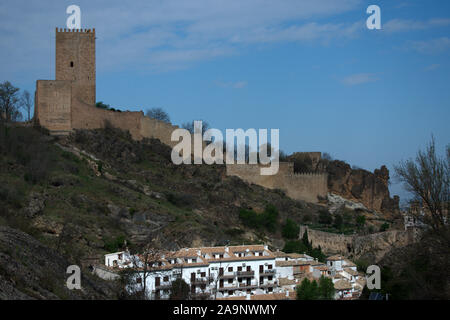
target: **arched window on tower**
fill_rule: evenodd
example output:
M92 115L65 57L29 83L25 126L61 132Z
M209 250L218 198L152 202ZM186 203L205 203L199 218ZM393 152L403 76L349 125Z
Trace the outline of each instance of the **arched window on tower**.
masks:
M72 60L70 63L70 67L72 67L73 69L74 65L73 61Z

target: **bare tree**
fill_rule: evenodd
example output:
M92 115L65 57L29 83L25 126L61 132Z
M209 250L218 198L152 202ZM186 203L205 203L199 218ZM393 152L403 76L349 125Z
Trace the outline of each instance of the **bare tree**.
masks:
M421 220L426 224L430 226L436 231L447 225L448 219L450 180L450 145L447 146L446 157L439 158L436 154L435 141L433 136L430 143L427 147L425 151L419 150L415 159L411 159L402 162L398 165L394 167L399 180L404 183L405 188L417 198L421 200L427 213L422 216L418 215L416 218Z
M182 124L182 128L187 130L192 134L194 134L194 121L190 122L187 122ZM202 136L210 127L209 123L205 121L201 120L197 120L200 121L202 121Z
M170 117L167 112L166 112L161 108L151 108L153 109L148 109L146 112L146 116L155 119L168 123L170 123Z
M129 290L136 298L144 300L151 296L148 291L147 282L148 277L153 273L158 272L158 267L160 267L162 256L162 252L158 249L151 246L151 242L144 247L143 252L138 254L130 256L133 273L132 275L128 275L129 279L127 285Z
M20 99L18 95L19 88L14 87L9 81L4 81L6 82L0 83L0 118L7 122L15 121L21 118L21 115L19 111L20 103Z
M21 106L26 112L27 114L27 121L30 121L31 117L31 111L33 104L33 100L30 93L26 90L22 93L20 100Z

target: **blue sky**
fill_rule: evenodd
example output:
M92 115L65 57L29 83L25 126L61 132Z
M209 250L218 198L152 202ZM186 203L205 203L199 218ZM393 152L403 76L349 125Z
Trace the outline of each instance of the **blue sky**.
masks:
M82 28L97 28L97 99L120 109L143 110L153 107L162 107L169 113L175 125L195 119L204 119L216 128L280 128L280 147L287 153L298 151L321 151L371 171L385 163L393 174L392 166L400 161L414 156L419 148L425 146L433 133L440 151L450 142L450 1L365 1L361 0L283 1L252 0L242 1L171 0L101 1L21 1L3 0L0 4L0 81L9 80L19 87L34 92L35 79L54 79L54 27L66 27L66 7L71 4L80 5L82 13ZM369 30L365 27L366 9L371 3L381 7L382 30ZM400 186L393 184L390 190L405 196Z

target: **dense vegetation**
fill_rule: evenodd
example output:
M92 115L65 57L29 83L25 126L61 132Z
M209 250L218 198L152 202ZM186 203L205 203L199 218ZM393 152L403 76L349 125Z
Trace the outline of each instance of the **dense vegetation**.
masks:
M301 240L290 240L286 241L282 252L291 253L298 253L302 254L304 253L312 257L317 259L322 262L325 262L326 256L322 251L320 246L315 248L314 249L312 241L309 241L308 236L307 230L305 230Z
M322 275L317 284L316 280L311 281L307 278L304 278L300 285L297 286L296 291L298 300L330 300L334 299L335 290L331 278L327 278Z

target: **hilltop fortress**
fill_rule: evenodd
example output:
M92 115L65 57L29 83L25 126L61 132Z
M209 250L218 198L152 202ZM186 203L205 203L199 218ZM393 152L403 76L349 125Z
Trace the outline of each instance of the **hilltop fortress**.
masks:
M144 116L143 112L120 112L96 108L96 84L95 29L76 29L70 30L56 28L56 43L55 80L37 80L35 95L35 109L34 120L36 124L48 129L52 135L67 135L75 129L89 129L104 128L108 123L113 126L130 132L134 140L140 140L144 138L158 138L162 142L171 146L176 144L170 140L172 131L178 127L161 121Z
M232 175L240 177L242 180L262 186L271 189L279 189L285 192L287 196L297 200L302 200L314 203L318 203L319 197L326 198L328 190L326 173L294 173L294 164L290 162L280 162L278 174L272 175L260 175L260 166L257 164L249 164L241 165L235 164L231 165L227 165L227 175Z
M47 128L52 135L68 135L76 129L94 129L103 128L108 125L130 132L133 139L138 140L145 138L155 138L172 147L179 142L171 142L171 133L179 127L161 121L144 116L144 112L117 111L107 110L96 107L96 38L95 29L76 29L72 30L56 28L56 39L55 80L36 80L34 124ZM326 173L294 173L293 163L287 162L281 162L278 174L271 176L260 176L259 165L227 165L227 175L235 175L248 182L257 184L270 189L281 189L292 198L316 203L320 197L326 197L328 190ZM313 161L319 162L321 153L307 153Z

